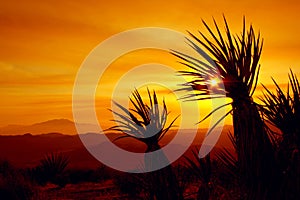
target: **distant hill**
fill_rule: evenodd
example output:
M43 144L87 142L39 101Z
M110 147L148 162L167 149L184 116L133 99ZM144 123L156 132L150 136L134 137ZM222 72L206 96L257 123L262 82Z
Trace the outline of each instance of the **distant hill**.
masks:
M4 159L8 160L17 167L32 167L36 166L41 158L47 154L53 152L61 152L70 156L70 166L73 168L95 168L101 165L86 149L81 142L79 135L66 135L54 132L52 133L38 135L28 134L13 136L0 136L0 160ZM138 152L144 152L146 147L145 145L131 138L125 138L113 142L120 147L129 151ZM99 145L105 145L103 137L107 137L113 140L120 136L119 134L107 134L107 135L92 133L87 133L80 136L88 139L90 146ZM232 147L227 135L228 131L233 128L230 126L225 126L217 144L214 149L213 152L223 147ZM200 129L195 139L191 148L201 145L206 132L206 129ZM176 130L172 130L164 137L160 144L163 146L169 143L174 137L177 131ZM44 123L36 124L35 126L54 124L58 121L50 121ZM184 134L189 134L189 130L185 130ZM173 144L174 148L177 146L181 144ZM72 122L64 121L68 124L72 124Z
M38 164L40 159L47 154L54 152L61 152L69 155L71 159L73 164L80 166L95 166L99 165L97 160L96 160L90 155L82 144L80 139L78 135L65 135L58 133L48 133L50 134L34 135L29 134L14 136L0 136L0 159L9 160L14 166L19 167L33 167Z
M67 135L73 135L77 134L75 123L70 120L66 119L52 119L54 120L44 121L46 122L37 123L30 125L10 125L2 127L0 127L0 135L22 135L28 133L32 134L33 135L43 134L53 132L61 133ZM94 132L97 130L95 125L85 124L81 124L85 126L86 126L87 130L89 130L89 132Z

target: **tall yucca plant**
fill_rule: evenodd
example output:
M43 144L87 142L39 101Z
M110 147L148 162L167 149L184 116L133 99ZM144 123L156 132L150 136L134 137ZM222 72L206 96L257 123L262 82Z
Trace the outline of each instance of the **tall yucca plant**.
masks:
M114 101L115 105L124 113L120 113L113 111L112 112L120 118L118 119L112 120L119 124L108 129L110 131L114 131L126 134L117 138L120 139L127 137L133 138L146 144L147 148L145 152L146 153L152 152L160 149L159 141L161 140L174 123L178 117L176 117L167 127L166 125L168 114L169 114L164 99L163 102L163 109L160 111L157 98L157 96L154 90L152 96L148 89L147 89L149 101L149 105L145 103L138 90L135 89L130 100L133 106L133 108L128 109ZM171 166L168 166L163 169L149 173L146 180L149 184L150 189L149 194L149 199L182 199L182 194L178 191L180 191L175 175L172 170ZM145 155L145 168L151 168L152 165L158 162L167 162L166 156L162 153L153 156Z
M264 86L265 90L263 97L261 99L265 105L264 110L264 115L267 120L273 125L280 129L281 132L278 143L278 161L280 164L281 173L283 176L282 178L281 199L300 199L299 187L300 189L300 157L299 153L300 149L300 128L299 124L300 120L300 85L296 75L291 71L289 77L289 81L286 93L283 91L273 78L274 85L275 83L276 92L273 92Z
M217 89L210 91L207 86L208 80L216 75L217 69L224 84L226 96L232 99L231 103L222 106L212 111L215 112L222 107L230 104L232 108L223 118L232 113L233 117L234 135L237 145L237 155L240 168L240 174L244 184L249 188L249 193L256 194L260 194L265 193L266 189L270 182L271 172L273 161L272 146L264 126L258 107L252 98L254 92L256 87L260 68L259 61L261 54L263 43L259 33L256 37L252 24L246 31L245 18L243 22L243 29L241 35L233 35L224 16L225 28L225 36L221 32L217 24L214 19L215 32L203 21L204 25L209 32L209 36L205 36L201 31L199 37L189 32L190 36L196 41L189 40L190 45L201 55L202 53L200 46L207 50L216 65L216 69L191 56L175 51L171 52L176 56L181 59L181 63L188 67L189 70L180 72L181 74L193 77L193 80L184 85L191 86L198 92L196 96L198 100L207 99L209 92L213 98L219 98L220 96Z

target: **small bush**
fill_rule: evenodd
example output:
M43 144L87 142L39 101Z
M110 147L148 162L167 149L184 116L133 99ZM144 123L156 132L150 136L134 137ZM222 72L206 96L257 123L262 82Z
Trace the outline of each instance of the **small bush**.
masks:
M67 167L69 163L69 158L61 153L52 153L47 155L42 159L40 161L40 165L30 171L33 177L38 184L43 185L44 185L49 182L52 183L56 184L62 187L68 182L65 172Z
M114 184L118 187L121 193L128 195L129 198L132 199L142 199L141 196L142 193L145 193L146 197L147 196L148 184L144 182L146 175L147 174L132 174L120 172L116 172L113 181L114 179Z
M18 200L24 200L31 199L34 194L35 191L33 186L30 180L25 175L13 168L11 164L7 161L0 161L0 195L1 199Z

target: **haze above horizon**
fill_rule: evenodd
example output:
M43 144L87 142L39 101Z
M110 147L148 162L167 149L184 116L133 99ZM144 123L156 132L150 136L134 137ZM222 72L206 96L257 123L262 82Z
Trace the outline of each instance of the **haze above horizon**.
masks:
M0 93L1 104L0 127L10 124L31 124L56 118L63 118L72 119L72 97L73 85L78 69L85 58L93 48L108 37L126 30L141 27L162 27L172 29L186 34L186 30L196 33L204 28L201 22L203 18L209 25L213 25L212 17L214 17L222 29L224 27L222 16L223 12L233 33L241 33L243 15L248 25L252 23L256 32L260 31L264 39L263 53L261 59L261 73L258 81L272 88L271 76L275 78L280 85L286 85L290 67L298 76L300 72L300 40L299 36L300 26L299 20L300 16L299 8L300 2L294 0L289 2L268 0L264 1L220 1L197 1L193 0L183 1L136 1L131 4L125 1L112 0L104 3L100 1L33 1L13 1L1 1L0 24L1 29L0 36L0 72L1 76ZM123 56L110 65L106 75L101 81L101 87L96 94L96 107L99 120L106 127L110 125L111 113L106 109L111 106L110 95L115 83L127 69L145 63L156 62L180 68L176 63L177 59L167 52L146 50L131 53ZM165 96L169 110L172 111L171 118L179 113L176 100L163 89L159 89L159 101ZM204 103L203 113L208 113L210 106ZM256 96L261 94L261 87L258 86ZM157 75L155 71L147 75ZM225 123L230 124L230 117ZM125 93L124 98L129 96Z

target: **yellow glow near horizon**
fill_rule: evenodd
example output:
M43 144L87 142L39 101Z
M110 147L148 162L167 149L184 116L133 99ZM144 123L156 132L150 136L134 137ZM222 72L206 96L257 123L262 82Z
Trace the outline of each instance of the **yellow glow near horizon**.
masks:
M65 118L72 119L72 94L74 80L81 64L92 49L107 38L123 31L140 27L162 27L172 29L186 34L186 30L196 34L198 30L206 32L204 27L201 23L201 19L205 20L209 26L213 26L212 15L216 20L222 32L224 28L222 16L224 12L233 34L240 34L243 16L246 16L247 25L252 23L256 33L260 31L264 39L264 45L260 62L262 66L259 78L259 83L263 83L268 87L273 87L271 76L275 78L280 85L285 85L287 81L287 76L290 67L298 76L300 72L300 52L299 21L300 15L299 8L300 2L295 0L287 2L266 0L238 1L229 0L203 1L188 0L184 1L155 0L151 1L130 1L114 0L105 2L101 1L39 1L33 0L23 1L12 0L0 2L1 11L0 16L0 72L1 76L0 93L1 105L0 126L11 124L30 124L55 118ZM109 119L109 115L105 111L110 105L108 98L112 87L125 70L137 64L154 61L150 56L155 54L146 51L142 54L129 56L121 62L113 63L111 68L107 70L108 74L101 79L101 87L96 96L97 112L104 120ZM179 66L176 59L170 55L158 55L160 62L181 69L185 66ZM209 103L200 102L204 109L209 110ZM255 95L261 95L261 88L259 84ZM169 102L170 111L173 103Z

